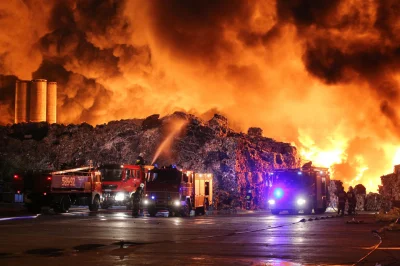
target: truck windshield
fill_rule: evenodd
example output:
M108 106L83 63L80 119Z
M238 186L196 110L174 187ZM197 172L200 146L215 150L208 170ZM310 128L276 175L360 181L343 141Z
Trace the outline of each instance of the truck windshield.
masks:
M154 184L158 183L175 184L180 183L182 174L181 172L173 169L173 170L166 169L162 169L157 171L152 171L150 180L148 182L149 184L154 183Z
M297 186L302 184L303 182L303 176L299 174L296 172L286 172L282 173L277 173L275 177L274 183L291 187L292 186Z
M102 168L104 169L100 169L101 175L102 182L103 181L118 181L122 180L122 169L114 169Z

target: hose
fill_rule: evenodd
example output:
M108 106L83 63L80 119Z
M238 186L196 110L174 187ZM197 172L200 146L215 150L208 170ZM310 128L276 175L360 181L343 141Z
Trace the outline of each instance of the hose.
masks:
M380 235L376 232L374 232L373 235L379 238L379 243L374 246L373 246L372 250L365 255L365 256L360 259L355 263L351 266L354 266L360 263L373 253L382 243L382 239Z

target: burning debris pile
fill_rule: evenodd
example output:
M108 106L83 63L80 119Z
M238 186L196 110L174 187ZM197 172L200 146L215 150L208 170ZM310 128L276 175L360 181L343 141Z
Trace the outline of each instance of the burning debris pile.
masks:
M361 184L359 184L354 187L354 191L356 195L356 211L367 210L379 210L380 205L381 203L379 195L375 193L370 193L366 196L366 188ZM330 196L331 207L337 210L338 205L338 201L337 192L339 188L343 188L343 182L340 180L331 180L330 185L328 188Z
M382 196L377 193L373 193L371 192L366 195L366 196L364 209L367 211L379 211L384 204L382 200Z
M192 115L176 111L173 115L160 118L157 114L144 119L114 121L94 127L85 123L78 125L63 125L42 123L28 124L17 124L0 128L0 170L1 178L9 179L15 171L34 169L47 169L51 170L86 165L90 159L95 163L134 163L139 153L143 153L147 164L156 163L160 166L174 164L180 168L203 172L210 172L214 174L215 194L214 206L221 209L225 206L236 207L244 206L244 198L249 189L253 195L253 203L252 208L264 207L267 172L273 169L293 168L300 166L296 148L286 143L282 143L262 136L262 130L257 128L250 128L248 134L235 132L228 127L228 121L225 117L216 114L210 121L204 121Z
M382 206L386 211L390 209L390 208L394 206L396 207L400 207L400 165L396 165L395 164L393 173L387 175L381 176L382 187L381 185L379 188L379 194L381 195L382 201Z

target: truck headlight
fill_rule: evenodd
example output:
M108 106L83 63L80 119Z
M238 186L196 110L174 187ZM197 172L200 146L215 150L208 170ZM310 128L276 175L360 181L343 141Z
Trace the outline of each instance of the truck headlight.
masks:
M143 201L144 205L148 205L149 201L147 200L145 200Z
M275 200L271 199L269 201L268 199L268 203L271 205L274 205L275 204Z
M125 194L122 192L118 192L115 197L115 200L118 201L123 201L125 198Z
M180 206L181 204L182 203L178 200L175 200L174 203L175 206Z
M306 202L307 201L301 198L299 199L297 199L297 204L300 205L304 205Z

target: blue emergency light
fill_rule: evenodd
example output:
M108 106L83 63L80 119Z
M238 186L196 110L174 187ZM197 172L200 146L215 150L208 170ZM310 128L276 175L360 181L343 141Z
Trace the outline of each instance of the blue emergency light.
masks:
M276 199L277 197L278 199L283 197L283 193L284 194L282 189L280 188L276 188L273 193Z

